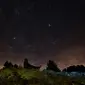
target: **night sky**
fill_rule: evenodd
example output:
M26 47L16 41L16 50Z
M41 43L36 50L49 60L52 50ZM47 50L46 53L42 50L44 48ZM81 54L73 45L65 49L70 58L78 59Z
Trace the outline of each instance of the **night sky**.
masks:
M8 60L12 61L13 63L22 64L24 58L28 58L29 62L35 65L45 65L49 59L53 60L58 64L61 69L67 66L75 64L85 64L85 5L84 0L76 0L78 1L72 0L0 0L0 65L2 66L5 61Z

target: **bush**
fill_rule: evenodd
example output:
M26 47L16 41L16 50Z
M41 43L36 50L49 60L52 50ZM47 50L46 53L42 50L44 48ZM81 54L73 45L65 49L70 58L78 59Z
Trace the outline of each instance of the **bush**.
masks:
M82 77L75 78L77 77L74 78L66 76L61 75L57 75L55 76L51 74L47 74L46 72L42 71L42 72L38 70L32 69L23 69L25 68L19 69L6 69L8 68L1 70L0 73L0 85L71 85L73 83L75 85L85 84L85 77L84 76Z

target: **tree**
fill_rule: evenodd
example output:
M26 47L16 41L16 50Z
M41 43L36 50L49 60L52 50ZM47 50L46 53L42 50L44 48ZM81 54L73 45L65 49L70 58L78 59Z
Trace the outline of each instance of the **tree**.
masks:
M76 65L78 66L73 65L68 67L64 69L63 70L63 71L68 72L85 72L85 67L82 65Z
M18 65L16 64L15 63L13 67L15 68L18 68Z
M47 70L52 70L58 72L62 71L57 67L57 66L55 62L51 60L49 60L49 62L47 64Z
M61 71L63 72L67 72L67 69L65 68Z
M77 65L76 67L76 71L81 72L85 72L85 67L82 65Z
M10 61L8 65L10 66L8 67L13 67L13 65Z
M28 59L26 57L24 60L24 68L28 68Z
M6 68L10 68L14 66L13 65L11 62L6 61L4 64L5 69Z
M76 66L75 65L67 67L67 72L71 72L76 71Z
M40 69L41 66L37 66L31 65L29 62L28 64L28 59L26 57L24 60L24 68L35 69Z
M4 67L8 68L9 64L9 62L7 60L4 64Z

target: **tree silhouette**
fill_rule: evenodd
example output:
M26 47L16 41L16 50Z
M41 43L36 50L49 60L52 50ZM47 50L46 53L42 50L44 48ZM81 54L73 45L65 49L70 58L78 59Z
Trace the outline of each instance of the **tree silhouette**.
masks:
M63 72L67 72L67 69L65 68L61 71Z
M13 67L13 65L10 61L8 64L9 67Z
M74 66L71 66L67 68L67 72L77 71L76 70L76 66L72 65Z
M26 57L24 60L24 68L28 68L28 59Z
M82 65L77 65L76 68L77 71L80 72L85 72L85 67Z
M77 72L85 72L85 67L82 65L76 65L78 66L72 65L74 66L70 66L62 70L65 72L74 72L72 71Z
M7 60L4 64L4 67L8 68L9 64L9 62Z
M35 69L39 69L41 67L39 66L34 66L29 63L28 64L28 59L26 57L24 60L24 68L26 68L33 69L31 68Z
M18 65L16 64L13 65L14 68L18 68Z
M4 64L5 69L6 68L10 68L14 66L13 65L11 62L6 61Z
M57 67L57 66L55 62L51 60L49 60L49 62L47 64L47 70L52 70L58 72L62 71Z

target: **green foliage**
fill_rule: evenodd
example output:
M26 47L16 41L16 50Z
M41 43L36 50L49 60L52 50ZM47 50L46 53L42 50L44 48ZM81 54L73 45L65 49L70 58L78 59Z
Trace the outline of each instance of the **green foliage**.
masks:
M0 71L0 77L10 77L8 76L12 75L12 70L7 68L8 69L4 69Z
M47 64L47 69L46 69L42 71L38 71L40 70L35 68L38 68L29 64L27 58L24 63L24 68L21 66L16 65L18 64L12 65L12 63L7 61L6 61L4 65L4 68L0 70L0 85L85 85L85 76L77 77L74 78L69 76L63 75L57 73L55 72L60 72L60 70L57 66L54 61L49 60L49 62ZM30 67L32 68L27 68Z
M6 69L2 69L0 72L0 85L78 85L85 84L85 77L84 76L80 77L76 77L74 78L66 76L59 75L53 76L55 75L45 73L44 71L40 71L36 69L29 69L19 68L15 68L9 69L11 68L4 68Z
M33 69L28 69L30 70L26 69L23 69L21 70L22 69L18 70L18 74L22 77L21 78L25 79L38 78L42 78L43 74L43 73L37 70Z

